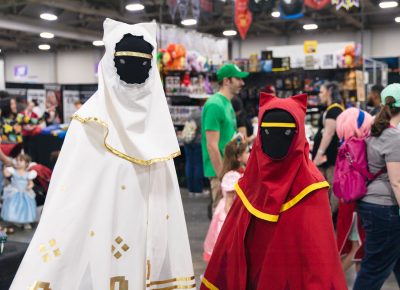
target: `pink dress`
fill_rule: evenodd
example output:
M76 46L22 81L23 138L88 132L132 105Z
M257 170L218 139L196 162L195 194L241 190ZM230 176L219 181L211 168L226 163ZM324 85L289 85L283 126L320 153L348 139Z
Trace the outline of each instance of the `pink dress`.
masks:
M227 192L234 190L234 186L242 175L236 171L228 171L224 176L221 182L221 189L223 197L219 202L214 212L213 216L204 244L204 248L203 259L205 262L209 262L215 245L223 225L228 213L225 211L226 201Z

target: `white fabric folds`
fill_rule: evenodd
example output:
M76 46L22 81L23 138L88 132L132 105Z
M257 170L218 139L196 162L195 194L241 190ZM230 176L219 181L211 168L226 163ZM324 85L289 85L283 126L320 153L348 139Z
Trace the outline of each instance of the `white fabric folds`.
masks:
M75 115L68 132L53 174L40 223L10 289L15 290L97 290L196 289L186 226L178 183L172 158L180 153L156 64L156 23L129 25L108 19L104 23L106 52L99 66L99 89ZM120 80L113 63L115 45L127 33L141 36L154 46L152 65L148 80L143 85L129 85Z

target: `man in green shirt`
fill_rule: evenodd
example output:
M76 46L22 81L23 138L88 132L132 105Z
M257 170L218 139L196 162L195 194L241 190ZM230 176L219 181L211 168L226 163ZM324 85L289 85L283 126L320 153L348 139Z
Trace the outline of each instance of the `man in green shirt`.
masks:
M212 207L215 208L220 198L218 194L220 184L219 179L222 169L224 151L226 144L230 142L236 131L236 117L230 100L239 93L244 84L243 78L245 78L250 74L247 72L242 72L235 64L226 64L217 71L217 77L220 87L219 91L208 99L204 106L202 113L202 148L203 164L205 176L210 179L212 199L213 203Z

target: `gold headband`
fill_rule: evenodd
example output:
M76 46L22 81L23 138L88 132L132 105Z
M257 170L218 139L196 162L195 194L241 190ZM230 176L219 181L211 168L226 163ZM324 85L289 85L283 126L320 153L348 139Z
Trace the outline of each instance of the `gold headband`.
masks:
M152 59L152 54L148 54L139 52L127 51L119 51L114 53L115 56L126 56L137 57L149 59Z
M268 122L262 122L261 127L267 127L284 128L296 128L296 124L294 123L284 123Z

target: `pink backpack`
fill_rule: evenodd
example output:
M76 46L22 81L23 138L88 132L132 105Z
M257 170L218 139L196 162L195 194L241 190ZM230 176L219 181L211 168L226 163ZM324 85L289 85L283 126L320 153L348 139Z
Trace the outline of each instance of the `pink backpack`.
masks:
M351 202L359 199L365 196L367 192L367 187L370 182L386 171L386 167L375 174L369 172L368 167L366 145L366 138L360 138L352 137L343 143L339 148L334 171L333 192L338 198L346 202Z

